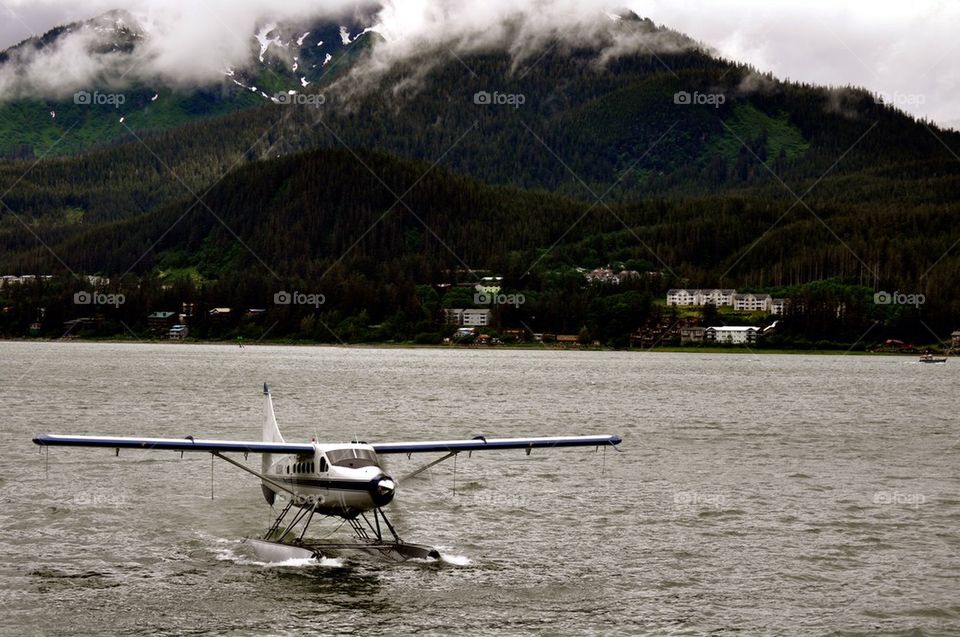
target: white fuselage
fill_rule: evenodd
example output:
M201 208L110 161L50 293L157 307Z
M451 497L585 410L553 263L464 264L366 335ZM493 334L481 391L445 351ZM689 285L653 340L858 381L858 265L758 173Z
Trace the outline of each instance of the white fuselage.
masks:
M269 481L264 481L264 487L273 491L282 497L293 500L295 505L305 508L314 508L317 513L347 517L353 517L362 512L386 505L391 501L396 489L396 482L382 470L375 452L370 445L358 443L331 445L314 444L313 455L271 455L265 467L264 475ZM290 490L293 494L277 489L278 485Z

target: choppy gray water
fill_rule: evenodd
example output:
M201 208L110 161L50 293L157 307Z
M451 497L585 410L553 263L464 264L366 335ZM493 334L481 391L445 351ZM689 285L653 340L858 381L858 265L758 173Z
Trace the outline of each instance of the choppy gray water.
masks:
M3 466L0 480L0 632L7 634L242 634L363 633L716 634L960 634L960 562L957 395L960 360L931 366L893 357L707 355L495 350L373 349L0 342ZM263 380L271 383L280 427L287 439L394 440L503 435L622 433L623 453L567 450L460 455L454 496L450 463L401 486L394 515L405 539L441 546L444 562L397 564L349 560L275 566L257 563L236 541L264 531L271 515L255 479L221 462L214 467L212 502L210 457L179 457L178 453L51 449L48 466L29 438L40 432L258 438ZM402 457L390 466L398 476L420 463Z

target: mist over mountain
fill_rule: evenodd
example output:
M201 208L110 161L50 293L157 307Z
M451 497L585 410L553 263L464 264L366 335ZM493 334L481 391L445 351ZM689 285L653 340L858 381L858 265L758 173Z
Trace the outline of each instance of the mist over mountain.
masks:
M221 83L233 70L254 73L262 65L277 61L291 67L316 46L348 45L369 32L378 33L383 41L357 78L438 49L465 55L477 52L506 51L518 62L537 54L558 40L569 46L589 46L600 49L605 59L641 50L670 51L693 46L691 41L660 29L612 29L626 12L610 13L599 2L575 3L552 0L538 4L493 2L464 6L444 1L425 3L411 16L411 7L387 1L383 4L325 3L321 8L306 2L285 3L275 8L244 2L204 10L181 3L135 11L115 9L91 19L57 27L44 34L21 42L0 54L0 101L28 98L61 98L79 89L106 88L120 89L138 82L179 89L208 88ZM331 33L321 25L338 27Z
M256 3L241 2L213 8L187 3L157 4L140 11L112 10L92 19L57 27L41 36L29 39L7 50L0 58L0 101L26 97L60 98L77 90L110 87L118 89L140 82L175 88L206 88L220 83L231 69L256 71L257 64L270 60L291 62L302 49L296 43L307 31L294 34L287 26L307 29L319 21L345 25L351 30L360 21L371 21L373 16L345 3L324 3L321 7L305 2L284 3L265 13ZM343 41L336 32L327 34L326 46L338 45ZM314 39L309 46L316 46L320 40Z

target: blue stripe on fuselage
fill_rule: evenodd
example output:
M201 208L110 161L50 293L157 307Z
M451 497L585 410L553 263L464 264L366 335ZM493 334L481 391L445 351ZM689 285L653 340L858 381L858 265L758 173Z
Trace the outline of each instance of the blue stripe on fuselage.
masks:
M317 488L347 490L368 491L370 488L370 480L341 480L329 479L307 478L293 478L281 477L281 482L297 486L304 486Z

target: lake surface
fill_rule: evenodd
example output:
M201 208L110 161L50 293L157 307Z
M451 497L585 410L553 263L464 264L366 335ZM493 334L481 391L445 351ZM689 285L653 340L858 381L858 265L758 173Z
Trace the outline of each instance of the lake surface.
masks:
M943 635L960 633L960 427L957 416L960 359L927 366L902 357L684 354L526 350L467 350L0 342L3 470L0 474L0 631L4 634L412 634L482 634ZM212 469L209 455L84 449L51 449L47 459L30 440L40 432L259 439L261 423L261 383L270 382L281 430L287 440L388 441L469 437L617 433L625 438L621 450L506 451L458 456L456 482L449 462L401 485L391 514L405 540L436 545L445 556L441 562L392 564L370 559L267 565L247 555L238 540L264 532L272 517L255 478L219 461ZM391 459L390 470L399 476L433 457ZM334 533L336 523L312 527L315 534Z

